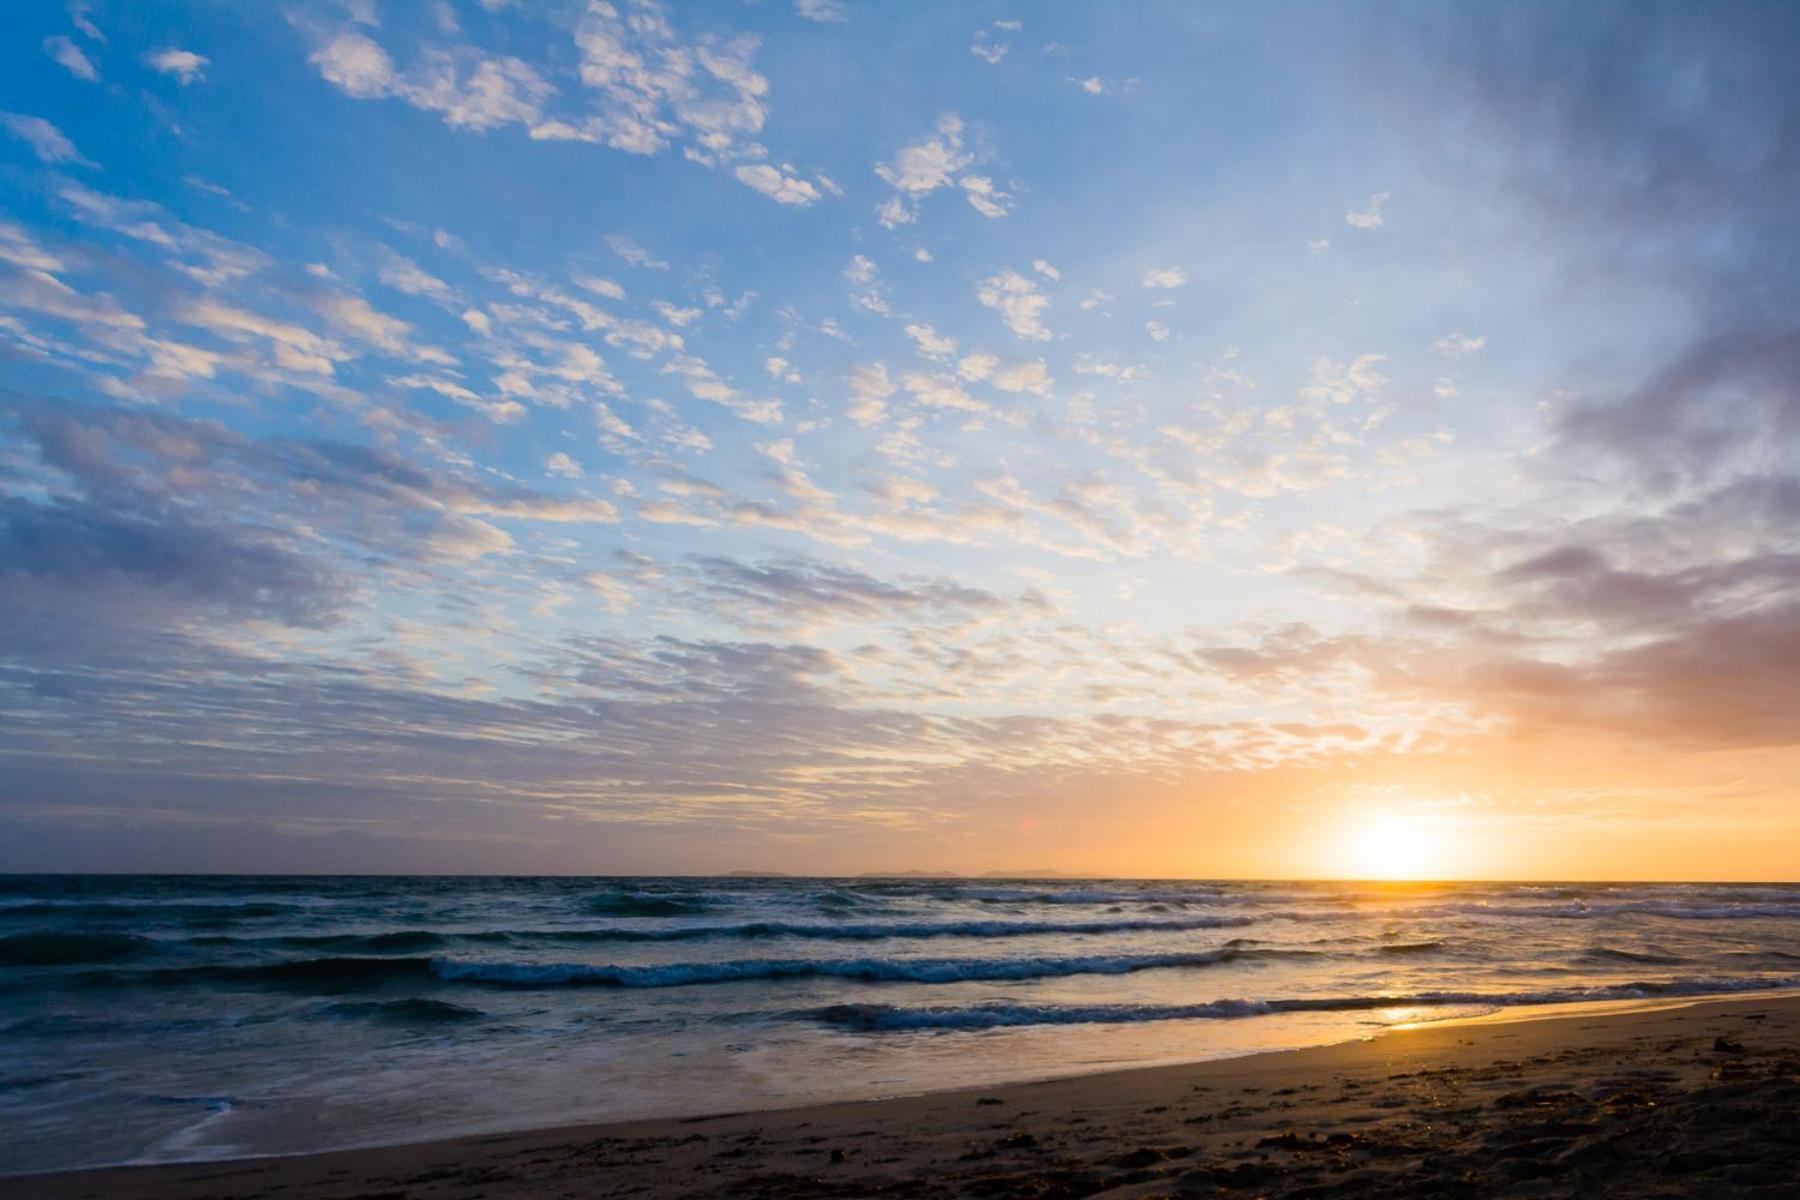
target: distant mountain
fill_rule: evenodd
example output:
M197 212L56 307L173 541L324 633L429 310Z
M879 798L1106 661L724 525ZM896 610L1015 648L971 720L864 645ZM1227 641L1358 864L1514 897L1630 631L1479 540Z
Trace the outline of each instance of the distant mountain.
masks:
M954 872L913 870L891 871L867 872L860 874L855 878L876 879L892 878L925 879L955 879L965 877Z

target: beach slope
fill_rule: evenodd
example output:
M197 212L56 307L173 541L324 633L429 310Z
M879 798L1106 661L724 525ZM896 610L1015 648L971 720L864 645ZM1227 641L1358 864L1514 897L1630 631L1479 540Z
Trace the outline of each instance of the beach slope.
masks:
M506 1197L728 1197L745 1200L803 1197L1313 1197L1746 1197L1787 1200L1800 1195L1800 1000L1755 998L1650 1011L1394 1030L1367 1042L1176 1067L1146 1069L963 1092L777 1111L539 1131L289 1158L87 1171L6 1180L12 1200L259 1197L274 1200L495 1200Z

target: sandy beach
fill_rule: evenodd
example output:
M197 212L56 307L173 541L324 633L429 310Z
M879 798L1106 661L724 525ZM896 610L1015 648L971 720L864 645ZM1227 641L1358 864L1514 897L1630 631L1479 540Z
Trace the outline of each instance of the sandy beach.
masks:
M1794 1197L1800 1189L1800 999L1753 998L1644 1011L1396 1029L1368 1041L1212 1062L840 1105L546 1130L295 1157L72 1172L7 1180L13 1200L268 1197L346 1200L472 1200L477 1197L986 1197L1033 1198L1197 1196L1316 1197Z

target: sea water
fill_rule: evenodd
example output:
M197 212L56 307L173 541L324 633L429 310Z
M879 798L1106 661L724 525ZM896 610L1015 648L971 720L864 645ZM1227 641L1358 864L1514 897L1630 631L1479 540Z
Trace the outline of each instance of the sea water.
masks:
M1578 1001L1654 999L1800 987L1800 885L1368 884L936 879L0 876L0 1175L100 1164L298 1152L590 1120L705 1113L994 1083L1356 1039L1387 1025Z

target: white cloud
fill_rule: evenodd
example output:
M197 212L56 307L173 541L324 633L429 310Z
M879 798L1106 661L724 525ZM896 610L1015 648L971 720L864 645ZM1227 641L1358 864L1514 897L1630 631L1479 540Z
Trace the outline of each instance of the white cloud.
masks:
M962 120L951 112L940 118L937 128L939 135L901 149L890 164L881 164L876 167L876 174L895 188L910 195L922 195L950 184L955 174L972 161L972 157L961 150Z
M1142 286L1147 289L1178 289L1189 281L1184 272L1178 268L1157 268L1146 271L1142 278Z
M584 118L571 135L637 154L654 154L681 137L688 141L686 156L705 165L762 156L760 150L739 141L757 136L766 120L768 81L751 66L758 40L748 35L727 40L709 37L690 43L680 40L661 8L645 5L624 16L603 0L595 0L575 30L574 40L581 57L580 81L598 97L599 111ZM746 179L746 183L780 200L782 196ZM786 188L781 195L798 195L797 189ZM554 136L571 136L569 131L558 130Z
M333 292L320 294L314 301L314 307L330 322L352 336L391 353L401 353L407 350L405 339L412 329L407 323L377 310L360 297Z
M936 135L901 149L891 162L876 165L876 174L900 193L877 206L877 216L884 227L891 228L917 220L917 205L924 196L941 188L959 185L971 206L987 217L1003 217L1011 211L1014 198L999 189L988 176L961 173L975 161L975 156L963 148L963 122L955 113L948 113L939 119Z
M584 476L584 469L570 456L563 452L557 452L550 455L545 461L545 469L550 473L572 478Z
M929 357L946 357L955 353L958 345L953 338L939 333L929 324L907 324L904 331L916 344L920 353Z
M0 112L0 124L11 134L28 144L37 158L44 163L53 164L68 163L85 166L94 166L54 124L42 118L20 114Z
M443 300L451 296L451 289L444 281L430 274L413 262L399 255L395 254L390 256L378 272L378 277L383 284L407 294Z
M876 277L878 269L873 261L860 254L853 257L843 272L845 278L854 283L865 284L872 282Z
M1061 281L1061 272L1046 260L1041 258L1033 260L1032 267L1039 274L1053 281Z
M1432 350L1441 356L1454 359L1468 356L1482 349L1486 341L1485 336L1472 336L1458 331L1441 337L1432 344Z
M960 377L971 382L979 381L988 378L994 371L1000 362L997 356L987 352L976 352L965 356L958 361L957 370Z
M851 420L861 425L868 426L880 423L886 416L886 400L893 395L896 389L887 374L884 364L876 363L856 366L850 371L848 382L852 402L845 413Z
M1089 94L1101 94L1104 90L1104 86L1101 80L1097 77L1077 78L1068 76L1069 82L1073 83Z
M1158 320L1148 320L1145 325L1146 332L1155 342L1166 342L1170 337L1170 332L1167 326Z
M665 261L658 260L648 251L628 236L615 234L606 237L606 243L613 252L630 265L646 269L669 270L669 264Z
M782 204L807 207L820 198L820 191L808 181L767 163L742 164L736 168L734 174L739 181Z
M996 371L992 378L992 385L999 390L1010 393L1029 393L1045 397L1049 396L1054 383L1043 360L1039 359L1017 364Z
M970 46L970 53L992 65L998 65L1005 57L1011 49L1010 43L994 41L988 31L983 30L976 33Z
M1378 354L1365 354L1343 364L1326 357L1319 358L1311 369L1308 383L1299 389L1300 396L1311 401L1343 405L1360 398L1367 398L1388 382L1376 369L1386 356Z
M932 408L978 413L987 411L989 406L964 391L953 377L938 373L914 372L903 377L903 384L919 404Z
M702 314L702 310L697 308L682 308L666 301L659 300L652 303L652 308L667 322L678 327L685 327L699 318Z
M1008 327L1019 338L1030 340L1047 340L1052 336L1042 321L1043 314L1051 300L1038 291L1033 280L1009 269L983 281L978 291L978 298L983 305L998 310Z
M598 277L578 274L572 277L576 284L586 290L608 299L623 300L626 296L625 290L617 283L609 279Z
M843 272L845 278L855 286L850 295L851 302L855 307L877 315L886 315L889 310L888 304L878 279L878 269L873 261L860 254L854 256Z
M877 207L876 212L879 222L886 228L893 229L900 225L913 223L917 218L913 210L899 195L890 198Z
M158 72L175 76L184 87L204 78L204 70L210 63L210 59L195 52L177 48L167 48L144 55L144 63Z
M1382 228L1385 224L1383 211L1392 193L1381 192L1372 195L1366 208L1361 211L1348 211L1345 215L1345 223L1356 229L1373 230Z
M84 81L93 82L99 79L98 70L82 49L66 36L59 35L45 38L42 44L46 54L75 77Z
M516 58L485 59L470 51L427 50L410 70L400 72L383 47L361 34L343 31L309 57L322 76L356 99L398 98L423 110L438 112L451 127L481 131L508 123L537 124L542 117L542 106L555 89L527 64Z
M998 218L1007 216L1012 210L1014 203L1012 196L997 189L990 178L966 174L959 182L970 205L985 217Z
M848 21L848 15L844 5L837 0L795 0L795 8L798 15L808 20L823 23L843 23Z

